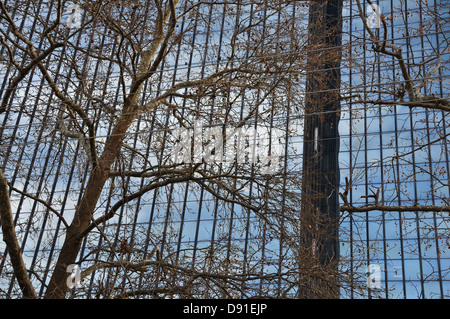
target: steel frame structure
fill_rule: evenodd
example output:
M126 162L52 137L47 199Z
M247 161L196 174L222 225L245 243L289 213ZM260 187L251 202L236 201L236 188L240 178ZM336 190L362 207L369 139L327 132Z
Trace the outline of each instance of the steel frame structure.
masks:
M371 192L381 187L381 199L396 206L420 204L447 205L450 189L449 112L409 107L395 104L386 106L365 104L360 101L360 96L371 97L374 87L384 87L386 78L391 86L398 88L403 81L394 62L371 50L354 1L345 1L343 8L343 40L338 49L344 51L341 67L341 94L349 97L342 100L340 110L332 111L340 114L340 147L339 158L341 191L350 176L353 183L348 195L349 203L355 207L369 205ZM41 117L50 116L52 99L41 99L41 92L47 92L45 81L32 72L25 85L13 94L7 110L0 115L0 166L6 174L12 188L10 194L23 255L39 295L43 295L61 243L61 223L43 203L53 203L62 216L71 216L77 204L79 192L85 187L87 170L79 165L83 147L80 143L61 140L46 127L40 124ZM341 298L450 298L450 238L448 213L439 212L374 211L367 212L341 212L339 227L339 243L341 260L351 271L353 281L343 283ZM258 264L260 274L268 271L281 272L292 257L283 247L285 239L268 237L262 222L238 205L226 205L199 186L187 182L153 191L135 205L122 208L106 229L114 246L120 245L122 238L148 237L143 255L148 254L155 238L161 239L159 249L161 255L171 255L176 260L188 260L191 265L205 261L205 247L217 246L221 254L212 257ZM215 28L205 30L194 28L190 34L191 48L198 43L204 52L196 52L180 45L170 60L162 67L159 83L150 90L163 86L178 76L195 77L207 68L223 62L206 59L208 50L221 50L221 38L230 35L222 5L204 14L206 18L216 22ZM405 52L409 63L422 63L430 52L441 49L437 44L448 38L449 30L435 30L430 34L405 34L404 25L417 27L426 22L422 1L380 0L385 16L400 15L398 8L404 9L403 21L393 20L388 29L389 39L413 49ZM286 177L302 173L303 122L307 114L293 111L286 100L285 112L272 117L274 123L285 130L287 139L283 163ZM156 109L152 126L142 128L138 122L128 138L144 155L151 152L152 142L165 143L164 131L159 124L170 120L168 115ZM0 298L18 297L20 293L12 274L5 245L0 242ZM428 90L442 97L449 97L449 54L448 49L443 54L442 66ZM261 280L243 287L242 291L253 290L251 295L270 295L270 291L287 283ZM93 80L115 77L107 72L108 66L100 62L86 60ZM108 253L91 250L92 246L105 244L102 236L83 241L80 258ZM0 62L0 99L13 74L7 64ZM6 1L14 18L22 10L44 7L45 0L33 1L29 0L26 8L16 8L13 1ZM367 288L368 265L378 266L380 287ZM293 4L291 13L302 27L308 22L298 14L305 9L301 2ZM39 22L30 16L19 23L21 29L36 27ZM101 207L108 208L114 204L114 195L106 191ZM56 60L55 75L66 72L63 60ZM149 143L140 141L140 131L151 131ZM88 291L99 279L93 276L86 284ZM112 89L96 88L111 93L117 83L111 80ZM446 2L435 0L431 6L436 8ZM296 297L295 293L285 295L279 293L275 297ZM99 44L89 40L86 48ZM417 140L426 140L423 146L418 146ZM41 203L23 193L42 199ZM245 4L247 10L256 0ZM236 266L245 274L245 266ZM65 151L70 149L72 156L66 156ZM165 69L170 70L168 77L163 74ZM106 137L110 128L103 127ZM409 154L401 160L398 154ZM214 104L209 115L214 116ZM131 177L126 182L137 183ZM37 224L30 222L34 218L38 220ZM79 42L84 41L80 33Z

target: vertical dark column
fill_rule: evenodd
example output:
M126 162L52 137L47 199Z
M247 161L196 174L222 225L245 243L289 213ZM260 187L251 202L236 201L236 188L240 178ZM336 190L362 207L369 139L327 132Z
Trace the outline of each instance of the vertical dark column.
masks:
M309 36L308 65L306 83L304 130L303 161L302 209L301 215L302 221L302 254L309 265L320 265L319 269L325 269L336 270L339 253L338 235L339 201L338 195L339 175L338 157L339 153L339 135L338 128L340 116L340 103L339 98L340 76L342 14L342 0L330 0L328 1L312 1L310 5L309 18Z

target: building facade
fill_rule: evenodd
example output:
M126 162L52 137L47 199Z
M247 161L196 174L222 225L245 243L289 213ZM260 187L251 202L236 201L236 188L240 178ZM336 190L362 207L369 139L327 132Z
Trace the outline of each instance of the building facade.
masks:
M340 1L332 25L323 26L323 19L311 19L310 10L318 5L303 1L237 1L225 2L155 1L110 2L96 6L83 2L23 1L2 1L0 91L1 102L0 165L8 182L13 216L25 264L38 296L45 296L69 230L76 224L91 191L95 169L105 167L108 173L82 234L76 260L66 270L68 297L91 298L128 297L205 298L298 297L327 298L339 291L339 298L450 298L450 273L449 194L450 190L449 131L449 17L447 1ZM0 294L4 299L21 296L4 242L0 243ZM339 41L322 42L311 35L311 20L327 30L340 26ZM316 259L304 255L305 246L319 253L322 267L332 259L335 267L315 270ZM106 155L119 131L118 151ZM330 213L332 223L323 215L307 214L318 210ZM127 129L119 132L120 122L130 119ZM312 284L316 279L328 284ZM318 193L312 204L305 204Z

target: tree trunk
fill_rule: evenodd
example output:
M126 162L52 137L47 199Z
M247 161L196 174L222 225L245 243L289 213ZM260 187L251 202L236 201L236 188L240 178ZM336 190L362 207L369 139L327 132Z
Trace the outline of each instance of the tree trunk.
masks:
M129 127L134 120L134 117L129 115L123 115L115 126L108 141L107 142L103 153L98 162L98 166L94 167L90 175L84 194L76 211L72 222L67 230L66 236L62 247L51 279L45 295L45 299L64 298L68 290L67 281L68 276L67 271L68 266L75 263L83 238L81 235L86 227L89 225L93 218L93 214L96 206L109 175L110 168L120 151L123 139Z
M83 240L82 235L83 232L93 219L93 214L96 206L109 175L110 169L118 155L122 146L122 142L126 133L138 114L138 102L144 81L149 77L148 73L151 62L160 50L158 56L161 56L165 49L162 45L164 38L163 26L165 25L172 13L171 11L166 14L157 18L162 20L159 25L159 30L154 40L148 49L142 52L142 59L139 64L138 72L135 81L131 84L128 96L125 100L121 115L113 129L96 167L94 167L87 184L84 194L76 212L73 220L67 231L65 240L62 247L55 269L46 292L45 298L64 298L68 290L67 281L67 267L75 262ZM174 1L172 10L177 5L179 1ZM169 28L168 35L169 37L174 30ZM172 24L173 29L176 20L173 17ZM157 59L159 64L162 59ZM156 68L158 64L152 65Z
M307 264L311 265L311 260L321 269L330 274L337 272L337 263L339 256L338 231L339 207L338 187L339 183L339 167L338 163L339 149L339 134L338 130L340 115L339 89L340 85L340 73L342 17L342 1L338 0L314 1L310 3L309 22L309 44L305 107L303 158L302 205L302 227L301 231L302 247L302 255L310 260ZM309 279L309 284L318 291L331 290L328 295L332 297L338 297L338 291L322 279Z

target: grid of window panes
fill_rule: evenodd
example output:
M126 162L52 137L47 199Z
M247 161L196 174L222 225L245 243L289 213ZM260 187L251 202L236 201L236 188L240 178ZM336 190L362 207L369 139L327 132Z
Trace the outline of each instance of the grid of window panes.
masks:
M342 65L344 90L350 96L356 94L360 96L350 99L344 104L341 122L341 166L342 186L346 177L352 177L353 185L349 199L356 205L370 205L375 199L361 196L373 194L381 187L380 198L387 204L395 206L428 205L448 205L449 191L449 146L448 142L449 122L449 114L442 111L396 105L382 106L357 102L375 96L372 92L387 91L386 96L381 92L373 100L389 98L389 88L398 89L404 83L395 58L376 53L371 49L372 43L363 43L361 39L369 39L357 14L356 4L352 2L345 7L345 15L350 16L345 22L347 48L344 48L344 56L360 57L352 60L353 65ZM450 294L450 275L449 217L447 212L399 212L372 211L365 213L346 214L341 227L341 254L345 256L356 256L363 257L355 265L355 271L368 272L368 265L375 265L380 273L378 279L379 287L362 291L352 290L349 297L355 297L361 293L365 297L404 298L448 298ZM415 72L419 64L438 54L442 54L442 70L434 75L434 79L423 94L433 94L444 97L449 97L448 70L450 58L448 50L438 44L447 41L450 29L442 30L433 25L428 14L433 11L448 19L448 3L436 1L376 1L382 13L388 20L387 39L393 39L394 44L401 46L411 72ZM371 12L368 3L363 3L368 16ZM385 32L382 28L376 31L381 38Z
M449 198L449 159L448 138L441 139L449 133L449 114L439 110L428 110L398 105L382 106L359 103L359 97L371 97L373 89L382 86L398 88L403 80L394 59L374 53L364 30L354 1L345 1L342 76L342 94L351 97L343 100L340 126L341 144L340 168L343 186L345 177L352 177L353 186L348 197L354 206L369 204L371 199L360 198L380 188L384 203L395 206L419 204L424 205L442 205L442 200ZM143 247L146 251L158 244L161 254L193 264L206 264L208 249L213 245L218 253L215 259L235 260L234 267L256 264L261 273L282 271L293 253L283 247L283 239L268 236L260 219L239 205L225 204L194 183L183 183L151 191L135 205L123 207L104 230L115 246L123 238L147 238ZM448 298L450 294L450 266L449 213L429 212L393 212L371 211L367 213L343 213L340 233L342 266L357 274L362 288L343 289L342 298ZM41 102L39 93L48 90L44 81L32 74L27 84L15 93L8 116L1 115L1 163L12 186L50 202L67 218L73 213L87 178L85 168L78 164L83 152L77 142L61 142L35 119L34 113L45 114L52 100ZM24 253L25 261L40 277L31 276L39 294L46 292L40 280L47 281L63 238L58 235L62 228L59 220L41 205L14 191L11 196L19 237ZM176 78L195 78L207 68L214 68L220 61L206 59L220 56L222 40L230 38L236 20L225 19L223 4L211 10L207 6L202 17L212 28L202 29L202 24L186 33L189 38L169 56L164 68L172 70L167 75L162 71L158 86L169 85ZM387 17L391 17L387 37L408 48L403 52L410 61L418 64L444 46L438 44L448 40L449 30L436 30L423 34L413 32L430 23L426 10L443 7L447 1L380 0L376 2ZM284 162L290 175L301 174L302 115L286 107L286 113L274 117L274 123L285 130L288 140ZM153 126L147 126L150 121L137 122L129 139L144 154L149 154L151 142L164 143L164 124L171 120L165 111L155 110ZM449 52L443 53L442 67L435 80L425 88L437 96L448 97L449 91L448 79ZM92 64L92 78L109 76L111 89L98 91L113 102L118 82L107 64L96 61L85 61ZM4 296L19 294L6 260L0 260L0 288ZM84 241L80 257L94 254L97 259L104 253L91 250L96 244L103 244L103 237L97 234ZM368 265L377 265L381 271L380 288L368 289L366 283ZM290 14L295 15L299 27L305 28L307 21L300 13L307 9L300 2L293 5ZM261 280L249 288L266 292L283 282L275 283ZM110 207L118 197L116 193L109 194L107 185L101 207ZM9 68L0 70L0 97L7 83ZM242 17L247 17L253 0L241 7ZM20 28L32 28L35 21L23 21ZM139 189L141 181L130 178L127 182ZM35 1L35 8L45 8L46 0ZM15 17L14 1L5 1ZM28 223L31 216L38 218L39 224ZM3 241L0 245L0 254L7 254ZM60 62L55 72L66 72ZM111 127L100 127L106 137ZM276 14L267 23L277 23ZM145 131L150 141L141 140ZM64 155L64 150L69 148L71 156ZM449 14L441 10L443 17L449 18ZM362 1L365 10L368 3ZM94 276L90 284L95 284Z

